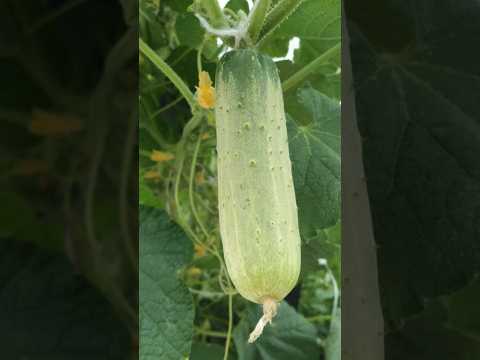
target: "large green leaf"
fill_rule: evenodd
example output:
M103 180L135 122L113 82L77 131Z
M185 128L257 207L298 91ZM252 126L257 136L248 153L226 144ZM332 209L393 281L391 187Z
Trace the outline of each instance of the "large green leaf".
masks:
M250 332L254 329L255 325L262 315L261 306L252 304L248 305L246 315L235 328L233 334L234 341L238 352L239 360L305 360L318 359L320 356L320 348L317 342L316 328L284 301L280 305L278 313L271 325L267 325L261 337L252 344L248 344L247 340Z
M405 322L401 330L393 332L387 334L385 340L386 347L385 354L385 358L389 360L428 360L432 359L441 360L472 360L480 358L480 341L473 335L458 329L448 327L445 322L448 318L448 314L446 308L440 303L435 301L431 303L427 302L425 311L411 318Z
M2 358L6 359L59 360L107 360L128 359L131 340L128 330L115 316L112 308L108 301L81 276L77 275L69 262L62 256L52 255L27 243L2 240L0 244L0 328L2 335Z
M292 162L294 182L298 207L300 227L303 236L309 237L312 231L332 226L338 221L340 210L340 107L338 102L327 97L312 88L299 89L298 96L299 101L312 120L306 125L299 125L293 120L288 121L288 130L290 154Z
M306 56L305 62L318 56L323 52L337 44L341 39L341 3L337 0L304 0L294 13L275 30L274 38L286 38L299 37L302 45L306 44L300 56Z
M201 26L197 18L193 14L189 13L184 13L178 15L176 19L175 26L176 34L180 44L186 46L193 48L197 48L202 42L204 37L205 31Z
M140 286L140 302L139 306L140 328L140 360L147 360L160 359L171 360L183 359L189 355L193 333L193 323L194 311L192 299L190 293L178 278L177 271L192 257L192 250L190 242L182 230L170 220L165 212L161 210L140 206L140 272L139 276Z
M193 343L192 348L190 360L224 360L224 347L216 344L196 342L197 343ZM236 358L234 354L229 354L228 360L235 360Z
M478 22L479 8L437 6L439 2L425 1L420 12L416 6L398 8L399 2L387 1L376 13L381 20L377 25L373 19L361 18L365 25L350 25L353 74L355 79L357 116L363 141L364 162L373 218L375 237L378 244L379 272L384 313L387 321L395 322L422 310L425 299L449 293L464 286L480 269L480 160L480 108L478 98L480 91L480 49L471 46L471 42L480 37ZM404 28L395 39L386 39L386 34Z
M300 46L295 52L294 61L291 65L292 71L297 71L321 55L326 51L339 43L341 39L341 28L340 24L341 14L341 2L337 0L320 1L316 0L304 0L291 16L286 19L275 31L270 39L265 45L265 49L271 48L272 44L285 42L294 37L300 38ZM339 97L340 93L340 73L336 71L340 63L340 51L336 55L329 59L328 64L317 68L314 73L309 76L308 80L315 89L320 90L331 96Z

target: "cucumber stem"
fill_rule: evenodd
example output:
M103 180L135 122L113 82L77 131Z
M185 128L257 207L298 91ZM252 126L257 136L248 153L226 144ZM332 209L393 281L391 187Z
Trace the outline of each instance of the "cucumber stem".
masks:
M227 26L227 22L222 10L217 0L204 0L200 2L206 13L211 23L214 27L221 28Z
M260 319L256 325L255 329L250 333L249 337L248 342L251 343L255 342L260 336L263 332L264 327L269 323L271 324L273 317L275 317L277 313L278 306L275 300L271 298L267 297L263 302L263 315Z
M248 33L252 42L252 43L256 43L259 35L263 27L266 15L270 8L271 4L271 0L256 0L256 2L249 17L250 19L248 29Z

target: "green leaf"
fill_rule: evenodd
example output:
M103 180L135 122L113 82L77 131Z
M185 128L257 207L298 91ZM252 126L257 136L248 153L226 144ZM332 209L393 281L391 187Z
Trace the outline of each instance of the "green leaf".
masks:
M224 356L224 347L216 344L194 342L192 346L190 360L223 360ZM237 358L233 354L229 354L228 360L234 360Z
M28 241L34 243L38 246L52 250L59 250L63 248L63 237L58 234L62 232L57 223L53 224L49 224L44 221L42 222L35 213L31 203L25 199L25 197L12 191L4 191L0 193L0 204L3 204L0 210L0 238L15 238L22 241Z
M327 260L328 265L335 275L338 282L340 278L339 270L341 266L340 257L341 249L339 240L335 233L339 230L336 229L340 227L339 223L332 228L321 230L316 230L312 236L307 238L303 237L302 239L301 266L301 273L303 277L310 272L322 269L319 264L319 259L323 259Z
M339 307L335 312L335 316L331 323L330 332L326 341L325 348L325 360L341 360L341 311Z
M302 238L301 261L301 273L302 277L308 273L320 269L318 260L321 258L325 258L325 251L327 236L323 230L318 230L316 234L310 238Z
M193 0L161 0L161 2L166 4L166 5L170 7L174 10L178 12L183 12L187 11L187 8L192 4Z
M241 10L248 14L249 10L248 2L245 0L229 0L227 4L226 3L226 7L231 9L236 12L239 10Z
M247 343L249 334L254 328L256 324L262 315L261 305L251 304L247 307L246 315L234 329L233 336L238 355L239 360L308 360L320 358L320 349L317 343L316 328L284 301L280 305L279 310L271 325L267 325L263 333L258 340L252 344Z
M153 191L145 182L144 177L143 179L143 174L140 173L139 180L139 204L142 205L158 208L164 208L164 205L160 198Z
M300 40L300 47L295 52L293 62L289 64L290 70L288 71L290 75L302 69L314 60L318 58L328 50L339 44L341 37L341 27L340 25L341 13L340 1L334 0L325 1L309 0L305 0L300 5L288 19L286 20L275 30L262 47L263 50L268 51L274 44L283 42L287 43L292 38L297 36ZM330 57L324 66L317 67L315 71L309 76L308 81L312 87L331 97L340 98L340 74L338 71L340 64L340 52L334 56ZM286 77L282 76L282 80L286 80Z
M480 358L480 341L474 336L465 332L446 326L448 315L446 308L440 303L435 301L430 303L426 303L425 311L411 318L404 323L401 330L388 333L385 338L386 358L394 360L412 359L425 360L433 359L440 360L471 360Z
M462 7L438 7L431 1L433 11L417 12L407 7L403 16L389 16L392 5L387 5L374 18L384 18L382 31L376 26L365 27L364 31L352 25L350 29L353 73L355 81L357 119L363 141L363 155L375 235L378 246L379 274L384 315L387 322L394 326L424 308L424 299L448 294L465 286L480 269L480 163L477 158L480 153L480 108L478 100L480 89L480 50L471 48L471 40L478 38L480 34L477 24L478 11L471 12ZM417 29L414 37L405 39L405 31L393 41L385 39L385 35L402 24L428 24Z
M76 274L70 263L62 256L52 255L29 244L4 240L0 244L0 327L2 338L2 359L48 359L57 360L70 359L74 360L87 359L95 360L116 359L127 359L130 351L131 338L127 328L115 317L115 313L108 301L82 277Z
M262 51L263 52L270 56L274 58L277 57L283 57L287 55L289 47L289 40L287 39L276 38L266 44Z
M191 243L180 227L172 222L164 211L140 206L140 227L139 231L140 245L140 267L139 271L140 291L139 311L140 323L140 360L147 360L160 359L171 360L183 359L189 355L193 333L193 323L194 311L192 298L188 290L181 282L178 277L177 271L189 261L192 255Z
M456 329L480 340L480 307L477 305L480 298L480 281L478 278L477 280L445 299L445 304L449 314L448 327Z
M339 42L341 39L341 2L337 0L304 0L294 13L285 21L281 25L274 33L274 37L281 38L286 38L299 37L306 52L310 52L309 60L316 57Z
M193 14L189 13L185 13L177 16L175 24L175 28L177 37L179 41L180 45L186 46L192 48L198 48L202 41L205 33L204 29L200 25L199 21Z
M307 125L299 125L293 120L288 121L288 128L289 144L299 216L300 229L303 236L308 236L314 229L322 229L333 225L338 221L340 212L340 107L338 102L327 97L312 88L303 88L298 91L299 102L311 118L311 122Z

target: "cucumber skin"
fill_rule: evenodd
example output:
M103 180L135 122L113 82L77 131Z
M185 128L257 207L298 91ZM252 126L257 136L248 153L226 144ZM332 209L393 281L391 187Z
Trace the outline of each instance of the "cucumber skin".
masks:
M233 50L222 57L217 68L216 79L216 106L218 169L218 187L220 230L227 270L238 292L248 300L261 304L267 297L279 302L292 290L298 280L300 269L300 239L297 210L288 145L286 122L281 84L276 66L272 59L253 50Z

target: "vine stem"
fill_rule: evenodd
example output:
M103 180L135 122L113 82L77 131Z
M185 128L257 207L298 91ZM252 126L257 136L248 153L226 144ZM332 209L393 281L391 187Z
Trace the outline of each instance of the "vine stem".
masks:
M227 338L228 335L226 333L214 331L204 330L199 328L195 328L195 330L198 334L215 337L223 338Z
M228 298L228 304L229 320L228 325L227 336L225 344L224 360L228 360L229 349L231 340L231 336L233 324L233 295L229 293Z
M310 74L316 70L334 55L340 50L341 46L340 42L335 45L323 53L315 59L282 83L282 87L284 93L293 88L297 86L307 78Z
M193 94L185 83L171 67L157 54L140 38L139 41L139 47L141 52L170 80L184 97L192 109L194 107L195 103Z
M178 103L183 99L183 96L178 96L177 98L168 104L156 111L151 115L151 119L155 117L176 105Z
M194 216L201 229L205 236L208 242L209 235L203 223L200 218L196 209L193 194L194 194L193 189L193 183L197 161L199 151L201 142L201 137L199 134L195 147L194 152L190 169L189 184L189 195L190 205Z
M222 10L217 0L203 0L201 4L205 10L209 18L212 25L219 28L224 27L228 24Z
M261 31L263 27L268 10L269 11L271 4L271 0L257 0L252 10L252 14L249 17L250 20L248 28L248 33L251 41L254 43L256 42Z

